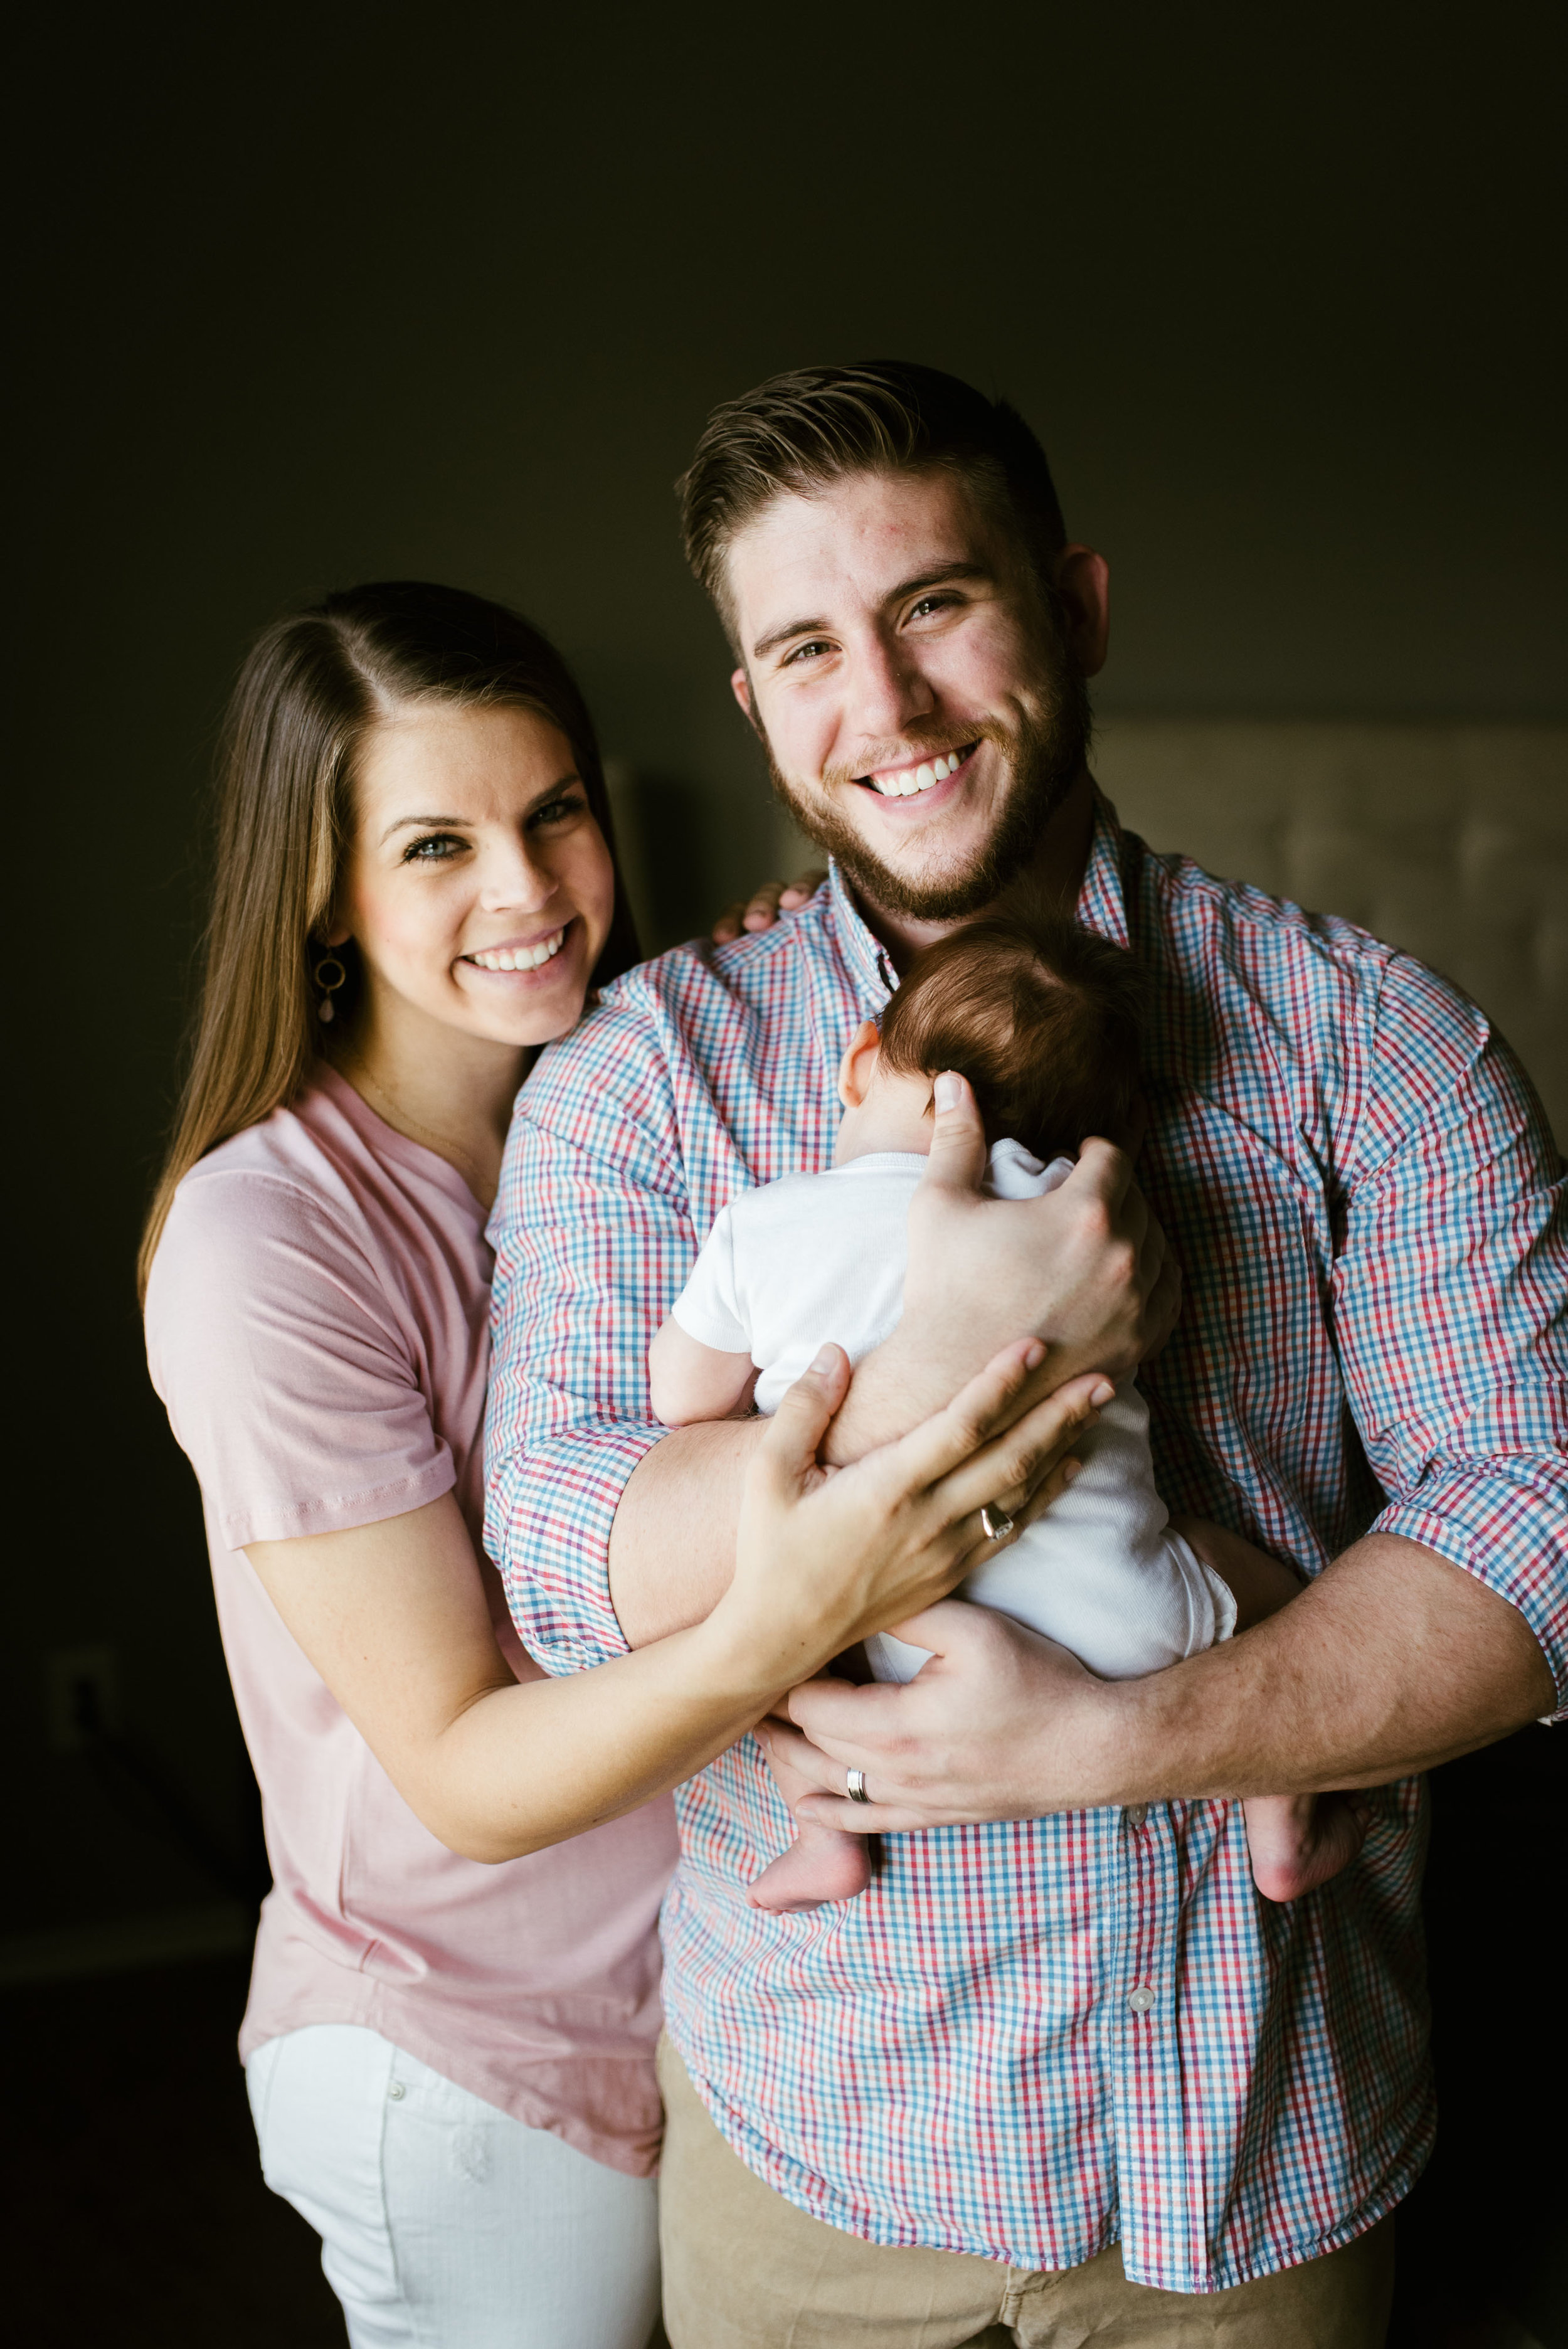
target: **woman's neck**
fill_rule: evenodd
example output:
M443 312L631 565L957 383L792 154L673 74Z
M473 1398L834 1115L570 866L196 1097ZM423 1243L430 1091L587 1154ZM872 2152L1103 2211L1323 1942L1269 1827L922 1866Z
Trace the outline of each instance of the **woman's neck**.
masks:
M410 1024L377 1017L374 1003L366 1003L353 1033L332 1057L334 1065L379 1117L399 1133L438 1154L456 1169L482 1206L490 1208L495 1198L512 1102L535 1053L531 1049L507 1046L431 1023Z

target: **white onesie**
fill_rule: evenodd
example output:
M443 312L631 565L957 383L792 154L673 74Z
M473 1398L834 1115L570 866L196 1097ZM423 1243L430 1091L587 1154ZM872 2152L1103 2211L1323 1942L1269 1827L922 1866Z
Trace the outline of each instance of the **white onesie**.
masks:
M902 1317L909 1201L928 1164L921 1154L870 1154L821 1174L789 1176L737 1196L716 1220L672 1316L690 1336L716 1350L749 1355L759 1367L756 1408L769 1415L825 1341L837 1341L854 1364L887 1338ZM1129 1377L1075 1449L1084 1464L1080 1476L1021 1537L963 1584L965 1598L1011 1616L1068 1648L1100 1678L1139 1677L1200 1651L1234 1630L1233 1597L1172 1528L1154 1486L1147 1407ZM1019 1200L1054 1188L1073 1171L1066 1157L1045 1168L1016 1141L1001 1141L991 1151L988 1186L994 1195ZM908 1681L930 1652L882 1632L865 1643L878 1679Z

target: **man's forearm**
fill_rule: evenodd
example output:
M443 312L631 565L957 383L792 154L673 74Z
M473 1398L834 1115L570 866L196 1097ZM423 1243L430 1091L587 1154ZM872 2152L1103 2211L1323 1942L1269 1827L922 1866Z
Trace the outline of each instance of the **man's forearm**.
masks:
M1482 1746L1554 1708L1555 1694L1542 1651L1524 1619L1510 1603L1433 1552L1400 1537L1372 1536L1356 1545L1277 1614L1247 1633L1163 1672L1104 1692L1099 1747L1102 1791L1086 1794L1093 1803L1305 1792L1383 1784Z

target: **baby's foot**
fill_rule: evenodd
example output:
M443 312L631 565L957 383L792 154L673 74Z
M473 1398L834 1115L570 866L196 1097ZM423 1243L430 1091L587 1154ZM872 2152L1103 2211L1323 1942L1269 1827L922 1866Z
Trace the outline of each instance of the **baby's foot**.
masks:
M820 1825L802 1826L795 1843L762 1872L747 1891L748 1904L773 1913L796 1913L854 1898L865 1890L870 1880L870 1858L865 1838Z
M1253 1881L1260 1893L1272 1901L1287 1904L1332 1878L1357 1856L1365 1839L1368 1815L1363 1800L1355 1794L1332 1793L1315 1796L1249 1798L1243 1807Z

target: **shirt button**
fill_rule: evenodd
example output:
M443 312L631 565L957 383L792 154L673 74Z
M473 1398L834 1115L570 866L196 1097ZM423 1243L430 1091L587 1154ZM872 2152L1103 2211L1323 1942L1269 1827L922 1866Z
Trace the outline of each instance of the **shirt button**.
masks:
M1125 1823L1133 1829L1140 1829L1145 1826L1148 1816L1148 1806L1140 1803L1126 1806L1124 1810Z
M389 2099L395 2101L403 2099L406 2092L404 2084L395 2080L390 2084L387 2093Z
M1140 1985L1132 1990L1128 1998L1128 2005L1134 2013L1140 2014L1148 2013L1156 2003L1156 1992L1148 1985Z

